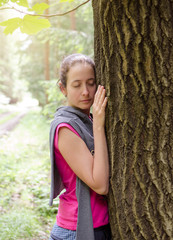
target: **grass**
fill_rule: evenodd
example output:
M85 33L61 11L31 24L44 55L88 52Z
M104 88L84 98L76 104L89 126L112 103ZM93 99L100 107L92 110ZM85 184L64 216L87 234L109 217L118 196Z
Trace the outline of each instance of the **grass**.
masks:
M21 120L19 125L8 135L0 138L0 207L0 240L11 240L13 239L18 240L33 239L31 240L48 239L50 231L55 221L58 203L58 198L55 202L53 207L49 207L50 179L50 165L48 140L49 134L49 122L41 115L39 111L33 111L29 113Z
M7 214L2 215L1 219L0 228L0 233L1 239L26 239L30 239L30 237L33 237L39 234L39 233L38 229L40 228L38 219L36 217L32 210L24 208L15 208L10 211L10 216Z

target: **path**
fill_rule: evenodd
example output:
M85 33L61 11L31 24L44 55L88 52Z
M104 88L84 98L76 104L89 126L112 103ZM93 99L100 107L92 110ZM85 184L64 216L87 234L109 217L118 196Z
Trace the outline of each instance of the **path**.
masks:
M20 122L20 120L26 113L26 111L24 111L6 122L0 125L0 137L5 134L6 134L10 131L14 129L16 125ZM11 114L13 113L9 112L6 112L1 114L0 113L0 118L2 118Z

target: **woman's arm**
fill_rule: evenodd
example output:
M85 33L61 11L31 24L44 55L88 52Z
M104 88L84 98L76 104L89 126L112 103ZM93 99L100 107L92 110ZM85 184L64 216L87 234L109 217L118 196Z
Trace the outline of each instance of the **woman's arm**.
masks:
M105 91L103 87L99 86L98 90L95 96L93 107L93 124L94 142L95 152L93 157L83 140L67 128L65 127L60 128L59 133L59 140L58 144L60 152L64 158L76 175L83 181L92 189L96 192L105 196L108 192L109 184L109 170L108 155L107 146L104 128L105 118L105 110L107 99L105 96Z

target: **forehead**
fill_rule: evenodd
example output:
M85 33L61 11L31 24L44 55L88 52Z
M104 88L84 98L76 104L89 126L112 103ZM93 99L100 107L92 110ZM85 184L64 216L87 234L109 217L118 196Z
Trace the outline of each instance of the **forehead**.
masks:
M70 68L67 74L67 79L81 80L80 79L80 78L84 79L85 78L95 78L94 70L92 66L89 64L85 62L86 63L77 63Z

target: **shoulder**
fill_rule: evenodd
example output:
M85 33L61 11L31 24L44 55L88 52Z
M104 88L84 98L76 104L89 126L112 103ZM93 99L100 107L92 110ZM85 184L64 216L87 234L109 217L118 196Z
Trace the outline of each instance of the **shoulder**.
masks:
M79 136L79 135L77 131L72 125L72 124L64 122L63 122L59 124L56 129L56 134L57 132L58 136L60 131L62 136L62 132L68 133L69 131L74 133Z

